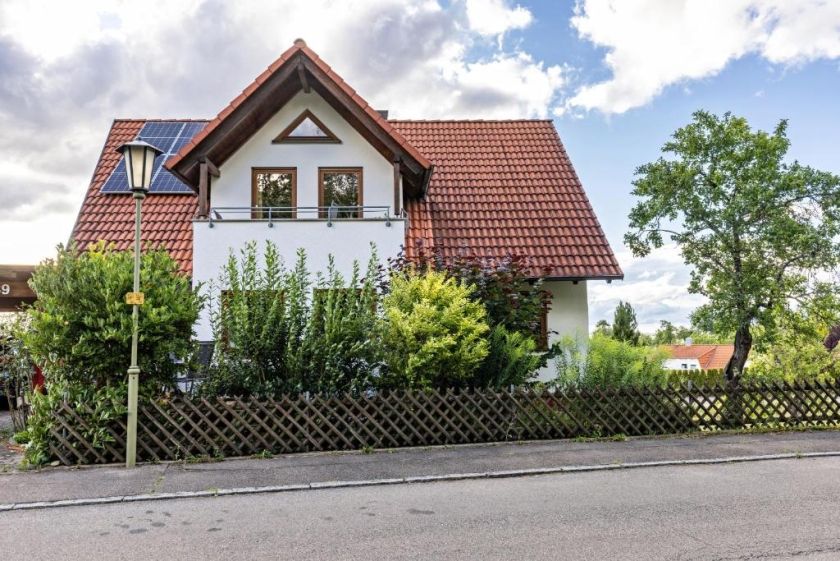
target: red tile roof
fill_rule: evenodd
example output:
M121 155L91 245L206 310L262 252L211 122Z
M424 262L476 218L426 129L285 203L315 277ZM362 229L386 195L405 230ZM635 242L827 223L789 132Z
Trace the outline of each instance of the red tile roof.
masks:
M678 359L695 359L699 361L701 370L720 369L725 369L734 353L734 345L728 344L719 345L707 344L689 345L666 345L665 347L671 358Z
M439 249L447 257L467 252L487 257L530 256L535 276L576 279L595 278L622 278L622 273L562 144L551 121L524 120L504 121L388 121L375 111L300 39L234 100L165 165L170 169L188 154L272 74L298 54L310 60L362 108L371 119L401 145L402 149L425 167L434 165L434 171L425 199L407 201L409 221L405 248L409 257L416 255L418 244ZM71 236L82 248L101 239L113 242L121 249L130 248L133 238L133 199L128 195L101 195L100 189L120 159L114 148L136 136L145 120L117 120L113 124ZM192 269L192 220L197 207L196 196L151 194L143 205L143 241L165 246L188 274Z
M434 163L435 167L426 199L408 201L410 224L406 248L409 257L416 254L418 244L437 247L447 257L467 252L487 257L503 257L510 254L530 256L536 275L563 278L619 278L623 275L565 150L551 121L514 120L510 121L391 121L395 128Z
M78 215L71 237L81 249L100 240L111 242L120 250L131 249L134 238L134 201L132 196L125 194L101 194L100 190L121 158L115 149L122 144L135 138L146 121L142 120L115 120L112 126ZM144 243L157 247L165 247L179 264L183 273L190 274L192 270L192 220L197 208L197 198L190 194L172 195L150 194L143 203L142 238Z

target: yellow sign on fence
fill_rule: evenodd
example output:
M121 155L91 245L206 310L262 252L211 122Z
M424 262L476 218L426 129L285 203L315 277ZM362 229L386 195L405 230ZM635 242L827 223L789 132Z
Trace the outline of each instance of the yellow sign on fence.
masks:
M125 294L125 300L126 304L133 305L142 305L144 302L144 292L130 292Z

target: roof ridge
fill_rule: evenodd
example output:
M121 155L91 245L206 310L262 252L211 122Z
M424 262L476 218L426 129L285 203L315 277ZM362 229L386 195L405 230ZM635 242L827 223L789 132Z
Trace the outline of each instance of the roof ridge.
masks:
M208 123L210 119L181 118L115 118L113 122L199 122Z
M389 118L388 121L394 123L394 122L407 123L532 123L536 122L543 123L553 123L553 119L527 119L523 118L511 119L395 119Z

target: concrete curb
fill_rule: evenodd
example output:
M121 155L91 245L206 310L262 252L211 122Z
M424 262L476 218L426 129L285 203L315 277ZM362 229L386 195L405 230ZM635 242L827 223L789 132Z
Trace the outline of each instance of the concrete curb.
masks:
M469 480L522 477L541 475L606 471L660 467L724 464L779 460L834 457L840 457L840 451L823 452L794 453L697 459L567 466L470 473L462 473L367 480L314 482L299 484L173 492L91 498L4 504L0 504L0 513L4 512L121 503L256 494L337 489L347 488Z

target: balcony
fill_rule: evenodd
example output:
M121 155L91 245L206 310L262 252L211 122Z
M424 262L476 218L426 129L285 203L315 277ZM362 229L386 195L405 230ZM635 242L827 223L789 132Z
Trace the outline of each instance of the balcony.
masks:
M265 223L270 229L279 223L306 221L324 222L327 227L332 227L336 222L353 221L370 221L383 222L386 227L390 227L393 221L404 220L404 214L397 216L392 216L391 207L385 206L333 206L261 207L212 207L209 212L208 218L201 221L206 221L210 228L221 222L258 222Z
M241 249L251 242L255 242L261 251L267 241L274 243L287 268L294 266L299 248L306 252L308 269L313 275L326 271L331 255L335 268L346 278L352 274L355 261L364 272L374 245L381 264L389 258L398 256L405 242L407 220L406 216L393 216L389 206L373 206L333 207L219 207L210 209L209 218L193 220L193 280L215 291L220 289L216 282L231 253L238 257ZM200 318L196 328L200 341L212 339L209 318L205 310Z

